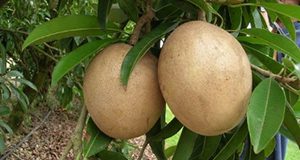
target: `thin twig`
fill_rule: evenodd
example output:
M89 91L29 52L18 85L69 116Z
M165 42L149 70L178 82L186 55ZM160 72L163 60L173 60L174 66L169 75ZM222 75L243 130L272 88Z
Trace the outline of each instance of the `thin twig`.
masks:
M138 41L142 27L147 23L150 22L155 15L155 14L152 9L152 0L147 0L147 6L146 13L138 19L137 23L135 27L132 35L129 41L129 43L133 45Z
M29 134L28 134L17 144L4 155L0 158L0 160L5 160L10 154L14 153L14 151L22 145L32 134L42 126L43 126L45 122L48 118L49 116L52 112L51 109L44 118L42 122L36 127L32 130L31 130Z
M280 82L285 84L288 83L294 82L298 79L295 77L287 77L281 76L277 74L275 74L269 71L263 69L252 64L251 63L251 68L256 71L263 75L263 76L272 77L273 77Z
M141 160L144 154L144 152L148 144L148 140L146 138L143 144L142 148L137 159L137 160Z
M85 125L86 115L87 117L87 111L85 107L86 106L83 106L77 123L74 133L71 137L60 158L60 160L65 160L67 156L73 145L74 153L74 157L77 157L79 153L80 154L81 154L80 147L81 149L82 141L82 132Z
M50 55L46 52L38 47L34 46L32 47L34 48L45 55L46 56L48 57L55 62L58 62L58 60L54 58L54 57Z

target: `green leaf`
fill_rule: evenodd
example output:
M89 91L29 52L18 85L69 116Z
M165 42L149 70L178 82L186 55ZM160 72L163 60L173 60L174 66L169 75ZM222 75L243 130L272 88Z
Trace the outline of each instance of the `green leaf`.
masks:
M121 154L122 153L112 151L104 150L105 151L101 151L99 154L99 158L102 160L126 160L128 159Z
M266 158L264 154L264 152L261 152L256 154L255 152L251 151L250 155L249 160L265 160Z
M219 146L219 144L221 140L222 136L212 136L210 137L206 136L205 138L204 136L204 141L201 154L200 153L201 160L209 160L211 157L217 150Z
M285 112L284 120L283 122L286 128L291 134L294 138L294 139L298 145L298 146L300 150L300 127L297 121L297 119L293 110L293 108L291 108L291 106L287 103L286 109Z
M235 131L235 132L228 142L226 144L213 159L214 160L225 160L229 158L234 154L239 147L245 140L245 139L248 134L247 125L246 120L239 129Z
M132 20L136 22L138 19L138 10L136 0L117 0L118 3L120 7L125 13L127 16L128 14L128 18L129 16L131 21Z
M0 74L4 74L6 71L6 48L2 45L4 44L0 43L0 55L1 53L0 62Z
M287 30L288 30L290 37L292 40L293 41L297 40L296 39L296 33L294 24L291 18L288 17L280 14L278 14L278 18L280 19L280 22L282 22Z
M172 157L176 150L177 145L173 145L175 146L172 146L166 149L164 152L167 158L168 158Z
M196 13L197 12L197 8L193 5L185 1L181 0L166 0L174 6L185 12L194 13Z
M153 141L160 141L168 138L176 134L183 126L175 117L170 123L166 126L157 134L152 137L150 137L150 140Z
M179 15L183 13L184 12L173 5L171 4L167 4L169 5L166 5L161 8L157 9L156 13L155 11L155 16L159 19L161 20L175 18L173 19L177 19Z
M280 72L283 67L280 63L276 62L275 60L268 56L260 50L257 48L253 48L259 46L257 45L252 45L242 44L247 53L250 54L254 55L256 58L260 60L260 62L264 64L268 69L274 73L276 73L276 74Z
M35 44L39 44L43 42L46 42L60 39L75 36L91 36L102 35L115 32L120 32L119 30L113 27L107 27L106 30L101 30L99 24L97 20L97 17L93 16L79 15L71 15L69 16L65 16L56 18L42 24L36 27L29 35L26 39L22 47L22 49L23 49L30 45Z
M11 112L9 107L4 105L0 105L0 116L2 116L10 114L10 112Z
M116 42L118 40L107 39L103 39L105 40L97 40L83 45L74 50L61 59L57 64L54 69L52 75L52 85L56 85L59 80L66 74L70 71L77 65L81 63L82 61L86 59L90 56L97 53L99 50L103 48L112 43Z
M285 108L285 96L284 92L277 82L271 78L267 78L260 83L254 90L251 97L249 107L247 113L247 119L251 142L254 148L253 148L255 153L261 152L268 144L276 134L280 128L283 121Z
M110 10L112 6L113 1L111 0L98 0L98 19L100 24L100 28L104 29L106 28L107 18L109 14Z
M122 84L127 86L129 78L129 77L133 69L136 64L146 53L152 46L157 41L166 34L174 29L178 24L179 23L163 23L158 26L159 27L154 28L151 32L148 33L129 50L123 61L121 68L121 76L120 74Z
M223 26L223 21L224 21L222 16L207 2L203 0L187 0L187 1L196 6L200 9L203 9L206 13L210 13L209 12L214 14L218 16L221 20L221 25L219 26Z
M276 145L276 141L275 138L273 138L266 147L263 152L264 152L264 157L268 157L272 154L274 150Z
M192 154L195 143L195 141L198 135L195 133L184 127L180 137L179 141L177 145L177 147L173 157L173 160L188 160Z
M299 9L300 11L300 6L287 4L272 3L260 2L262 3L258 3L258 5L263 7L267 9L283 15L289 17L294 18L300 20L300 14Z
M17 97L18 101L21 106L23 110L23 111L27 111L29 103L28 97L21 91L17 88L12 85L14 84L11 84L11 87L10 87L13 94Z
M241 28L243 18L242 15L242 8L240 7L236 8L228 8L229 15L231 23L231 29L234 30L240 30ZM238 34L238 32L233 32L235 33L231 33L234 34L236 37Z
M6 130L9 134L13 134L13 132L10 126L2 120L0 120L0 126L6 129Z
M13 70L9 71L6 75L11 78L14 77L19 77L23 78L24 77L22 73L16 70Z
M293 108L295 112L296 117L299 118L300 118L300 101L298 98L298 100L293 106Z
M31 82L25 79L21 78L17 78L13 80L20 82L22 84L26 85L36 91L38 91L37 87Z
M10 90L9 89L5 84L2 84L0 85L1 89L1 96L3 100L8 100L10 98L11 94Z
M273 12L292 18L299 20L300 20L300 14L299 9L300 11L300 6L296 5L287 4L273 3L261 2L257 2L259 3L245 3L233 5L230 5L230 7L234 7L249 6L261 6L265 8L270 12L272 16L271 15L271 20L273 20L274 22L275 16L274 18Z
M5 142L3 137L4 136L0 135L0 154L3 154L6 148Z
M152 151L155 155L158 160L167 160L167 159L164 152L164 142L163 140L159 141L151 141L150 139L149 144L151 147ZM161 131L162 123L166 122L164 120L164 113L156 123L146 135L147 139L149 139L153 136L157 134Z
M110 143L112 139L99 130L98 128L92 120L90 117L87 125L87 129L88 133L90 136L90 138L86 145L84 145L83 154L84 152L84 158L82 159L85 159L98 153L102 151L107 148L107 147Z
M294 42L290 39L284 36L278 34L272 33L263 29L254 28L250 29L245 29L240 31L243 33L245 33L250 35L251 36L255 37L259 40L265 43L265 45L268 45L276 50L281 51L286 54L288 55L298 62L300 62L300 50L295 42Z

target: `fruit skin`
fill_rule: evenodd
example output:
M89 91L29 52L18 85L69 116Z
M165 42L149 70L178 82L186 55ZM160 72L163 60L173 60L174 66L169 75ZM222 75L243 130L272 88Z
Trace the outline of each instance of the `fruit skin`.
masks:
M160 87L164 97L171 110L180 122L184 124L189 129L197 133L208 136L219 135L232 129L243 119L246 112L249 99L252 87L252 75L249 61L245 52L242 47L236 39L228 33L222 29L209 23L198 21L192 21L182 25L175 29L167 39L163 47L159 58L158 73Z
M98 54L89 65L84 78L83 90L86 107L95 123L104 133L114 138L127 139L143 135L151 129L159 118L164 107L165 103L160 91L157 76L157 59L149 54L146 54L136 65L132 72L126 90L120 81L120 73L121 65L126 54L130 50L131 46L123 43L120 43L111 45L103 50L102 53Z

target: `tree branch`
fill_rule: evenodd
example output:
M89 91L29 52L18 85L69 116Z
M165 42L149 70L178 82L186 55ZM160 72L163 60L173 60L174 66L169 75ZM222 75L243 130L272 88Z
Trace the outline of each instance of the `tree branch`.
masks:
M251 68L256 71L263 75L264 76L269 77L273 77L278 81L285 84L288 83L294 82L298 80L297 79L296 77L286 77L275 74L269 71L263 69L252 64L251 63Z
M147 23L150 22L155 15L155 14L152 9L152 0L147 0L147 6L146 13L138 19L137 23L135 27L132 35L129 41L130 44L133 45L138 41L142 27Z
M60 160L65 160L67 156L67 155L72 148L73 145L74 153L74 157L77 157L80 153L81 155L81 151L80 151L82 143L82 132L85 125L86 115L87 117L87 111L84 105L83 104L81 111L77 124L75 128L74 134L71 136L70 140L64 150L61 157L60 156Z

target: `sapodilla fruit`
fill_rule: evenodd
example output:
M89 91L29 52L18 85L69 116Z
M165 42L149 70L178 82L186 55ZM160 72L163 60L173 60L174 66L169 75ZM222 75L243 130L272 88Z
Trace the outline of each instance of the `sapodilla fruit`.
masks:
M252 75L249 61L245 52L242 47L236 39L224 30L214 25L200 21L191 21L180 26L173 31L167 39L163 46L159 60L158 71L159 82L162 93L171 110L181 123L191 130L202 135L210 136L219 135L230 130L240 123L246 112L249 99L252 87Z
M157 60L154 56L147 54L137 63L132 72L126 89L123 86L120 81L120 73L121 65L126 54L130 50L131 46L123 43L116 43L106 48L92 60L86 71L83 84L84 100L88 111L91 117L100 130L106 134L114 138L127 139L143 135L151 129L159 118L162 112L165 103L160 91L157 76Z

